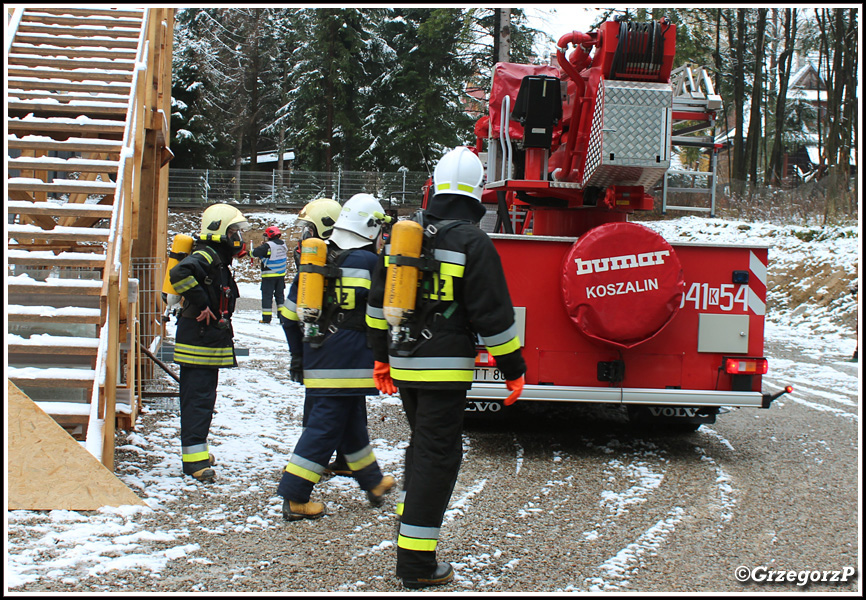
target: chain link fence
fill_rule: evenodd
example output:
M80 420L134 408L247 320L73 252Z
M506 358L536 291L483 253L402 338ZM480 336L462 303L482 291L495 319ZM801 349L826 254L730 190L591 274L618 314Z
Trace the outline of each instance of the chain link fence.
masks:
M276 172L263 172L197 169L169 169L169 206L177 208L188 207L194 208L222 202L266 208L300 208L312 199L319 197L330 197L342 203L358 193L370 193L382 201L393 206L409 206L420 205L423 187L429 175L423 172L411 172L405 169L390 173L346 171L328 172L297 171L285 172L281 176Z

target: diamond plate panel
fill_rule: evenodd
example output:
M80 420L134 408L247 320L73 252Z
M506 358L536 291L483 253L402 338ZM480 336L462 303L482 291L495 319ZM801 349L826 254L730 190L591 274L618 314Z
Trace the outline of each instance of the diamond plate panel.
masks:
M583 174L583 182L588 181L601 163L601 151L603 115L604 99L604 88L601 84L598 89L596 99L585 161L585 166Z
M670 166L670 112L672 104L672 89L666 84L601 80L595 115L603 118L601 123L593 122L593 134L600 134L599 147L592 148L597 160L591 171L588 154L584 185L606 187L614 184L652 186Z

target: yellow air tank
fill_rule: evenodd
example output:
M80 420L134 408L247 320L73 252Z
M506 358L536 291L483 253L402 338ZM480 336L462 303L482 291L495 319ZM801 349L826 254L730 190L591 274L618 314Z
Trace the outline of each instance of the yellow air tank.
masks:
M324 274L320 272L307 271L303 270L303 265L313 265L324 268L327 258L327 246L323 240L316 238L310 238L303 241L301 246L300 269L298 285L297 313L301 321L307 323L316 321L322 313L325 279Z
M174 238L170 249L165 274L162 291L166 296L166 304L170 307L180 302L181 297L174 289L170 282L170 270L191 253L194 242L193 238L187 235L181 234L177 234Z
M390 262L386 274L386 285L383 303L383 312L388 323L393 327L399 327L411 315L415 308L417 289L419 278L419 271L418 267L407 265L400 265ZM399 256L415 258L420 258L423 240L423 227L418 223L411 220L403 220L396 223L392 228L390 242L390 257Z

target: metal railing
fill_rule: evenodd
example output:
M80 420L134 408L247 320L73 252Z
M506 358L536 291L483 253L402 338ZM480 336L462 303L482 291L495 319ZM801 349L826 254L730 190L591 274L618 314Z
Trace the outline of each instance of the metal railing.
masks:
M281 177L277 171L267 172L223 170L197 169L169 169L169 207L198 207L220 202L267 207L300 207L313 198L330 197L342 202L359 193L369 193L394 205L409 205L420 204L423 186L429 177L426 172L413 172L403 169L392 172L380 172L338 171L333 173L309 171L284 171Z

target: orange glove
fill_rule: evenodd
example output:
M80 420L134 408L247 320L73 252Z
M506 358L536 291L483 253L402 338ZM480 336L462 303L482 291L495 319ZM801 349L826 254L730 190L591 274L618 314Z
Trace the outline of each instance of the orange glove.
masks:
M390 364L376 361L374 363L374 372L373 377L376 388L381 392L390 395L396 394L398 391L390 375Z
M512 392L504 401L504 406L509 406L515 402L522 393L525 383L524 376L521 376L517 379L506 381L506 386L508 390Z

